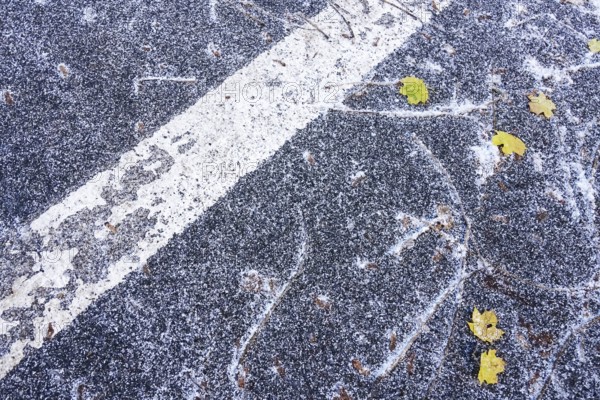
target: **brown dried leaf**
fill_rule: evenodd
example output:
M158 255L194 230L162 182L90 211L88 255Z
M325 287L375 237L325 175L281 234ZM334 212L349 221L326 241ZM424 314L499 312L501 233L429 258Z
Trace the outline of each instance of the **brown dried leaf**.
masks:
M367 368L363 367L362 363L357 359L353 359L352 361L352 365L353 367L360 375L365 376L365 377L370 375L370 370Z

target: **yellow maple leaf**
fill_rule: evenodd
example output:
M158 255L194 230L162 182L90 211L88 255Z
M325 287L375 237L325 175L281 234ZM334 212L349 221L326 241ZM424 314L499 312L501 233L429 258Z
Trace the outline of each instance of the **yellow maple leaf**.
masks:
M428 99L428 90L423 80L412 76L406 77L401 80L402 85L399 90L401 95L407 96L408 103L412 105L416 105L420 103L426 103Z
M484 341L491 343L499 339L504 334L503 330L496 328L498 321L497 317L494 311L485 311L484 313L480 313L477 308L474 308L472 315L472 322L468 322L468 326L475 336Z
M496 135L492 137L492 143L497 146L502 146L502 151L505 155L509 155L513 153L523 156L527 148L525 144L522 140L515 136L509 133L501 131L495 131Z
M498 374L504 372L506 363L502 358L496 356L496 350L489 350L481 354L480 363L480 367L478 377L480 384L482 384L485 382L489 384L498 384Z
M596 39L598 38L593 38L595 39L592 39L588 42L588 46L591 52L594 53L599 53L600 51L600 40Z
M542 114L548 119L553 116L553 112L556 108L556 106L544 93L540 92L537 97L533 93L527 96L530 101L529 105L530 111L538 115Z

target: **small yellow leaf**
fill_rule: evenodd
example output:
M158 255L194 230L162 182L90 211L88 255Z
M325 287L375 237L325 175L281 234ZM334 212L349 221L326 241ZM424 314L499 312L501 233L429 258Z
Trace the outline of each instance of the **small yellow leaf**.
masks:
M600 51L600 40L596 38L593 39L592 39L588 42L588 46L591 52L594 53L599 53Z
M498 321L497 317L494 311L485 311L483 314L479 312L477 308L474 308L472 315L472 322L468 322L468 326L475 336L484 341L491 343L501 338L504 333L503 330L496 328Z
M525 144L522 140L515 136L509 133L501 131L496 131L496 135L492 137L492 143L497 146L502 146L502 151L505 155L509 155L513 153L513 152L521 156L523 156L527 148Z
M421 103L426 103L428 99L428 90L423 80L412 76L410 77L406 77L401 80L402 85L400 88L400 94L406 96L409 104L414 105Z
M533 94L527 95L530 101L529 105L530 111L538 115L542 114L548 119L553 116L553 111L556 110L556 106L545 94L540 92L538 96L536 96Z
M482 384L485 382L489 384L498 384L498 374L504 372L506 363L502 358L496 356L496 350L489 350L481 354L480 363L480 367L478 377L480 384Z

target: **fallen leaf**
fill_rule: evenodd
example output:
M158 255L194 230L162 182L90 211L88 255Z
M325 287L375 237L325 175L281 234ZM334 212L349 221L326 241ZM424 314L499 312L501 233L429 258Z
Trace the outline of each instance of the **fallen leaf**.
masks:
M600 40L596 38L593 39L592 39L588 42L588 46L591 52L594 53L599 53L600 51Z
M54 335L55 331L51 322L50 324L49 322L45 339L48 340L52 339L52 338Z
M86 386L82 384L81 383L78 387L77 393L78 395L77 400L81 400L84 399L84 394Z
M468 326L475 336L486 342L491 343L501 338L504 333L503 330L496 328L498 321L497 317L494 311L485 311L483 314L479 312L477 308L474 308L472 315L472 322L468 322Z
M352 177L352 181L351 183L352 187L357 187L361 185L367 178L364 172L363 171L359 171Z
M309 151L305 151L303 154L305 160L312 166L316 165L316 161L314 157Z
M352 365L355 370L361 375L364 376L368 376L370 375L370 371L369 369L364 367L360 361L361 360L355 359L352 360Z
M117 227L113 225L108 222L105 222L105 226L112 234L116 234L117 232Z
M315 305L321 309L328 311L331 309L331 302L328 296L322 295L318 295L320 296L316 296L314 301Z
M540 92L537 97L533 94L527 95L530 101L529 106L531 112L540 115L542 114L548 119L553 116L553 112L556 108L556 106L545 94Z
M377 264L373 262L370 262L366 264L365 267L367 270L374 270L378 269L378 265Z
M57 68L63 77L63 78L67 78L70 73L69 69L66 65L61 63L62 64L59 64Z
M496 135L492 137L492 143L497 146L502 146L501 150L505 155L509 155L513 153L523 156L527 148L524 142L517 137L509 133L501 131L495 131Z
M411 352L409 356L407 358L406 370L409 375L413 375L414 373L415 368L414 363L416 357L416 353L412 352Z
M393 352L394 350L395 352L397 341L397 336L395 332L392 332L390 337L389 350Z
M350 396L343 386L339 391L339 396L336 396L332 399L335 400L352 400Z
M504 215L493 215L490 217L493 221L507 224L510 222L510 218Z
M276 356L273 361L274 366L276 371L281 378L285 378L285 369L280 361Z
M4 100L6 104L10 106L14 104L14 100L12 95L10 91L5 91L4 94Z
M249 370L245 367L237 373L237 383L239 388L244 389L245 389L246 383L246 374L248 371Z
M423 80L412 76L410 77L406 77L401 80L402 85L400 88L400 94L406 96L409 104L414 105L421 103L426 103L428 99L428 90Z
M480 384L482 384L485 382L489 384L498 384L498 374L504 372L506 363L502 358L496 356L496 350L489 350L481 354L480 363L480 367L478 377Z
M245 271L241 273L241 277L240 286L242 290L248 293L259 293L263 291L264 283L263 276L259 274L259 272L255 270L251 270L249 271Z

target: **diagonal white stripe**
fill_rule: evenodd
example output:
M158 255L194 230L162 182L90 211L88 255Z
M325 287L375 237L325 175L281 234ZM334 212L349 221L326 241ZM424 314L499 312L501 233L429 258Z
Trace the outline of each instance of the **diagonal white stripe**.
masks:
M369 0L369 12L365 13L364 0L348 0L338 9L346 18L348 25L331 6L327 8L301 29L297 29L282 41L229 78L213 93L209 94L161 128L151 137L139 143L134 150L123 154L116 168L100 174L32 222L31 229L41 235L46 247L59 240L60 224L83 210L106 205L105 190L119 188L119 176L134 168L158 171L164 167L158 179L140 186L135 197L112 204L109 218L99 216L94 223L96 237L101 240L112 234L104 225L106 220L115 226L127 219L136 218L136 210L147 210L157 221L137 244L133 258L123 258L109 266L107 277L91 283L77 282L73 300L65 308L57 298L46 301L44 315L32 321L37 332L44 332L51 322L55 333L65 327L103 293L116 286L130 273L141 266L176 234L181 232L230 189L240 177L252 171L301 129L334 104L339 104L349 87L338 83L359 81L389 54L400 46L421 26L421 22L409 17L400 10L378 0ZM29 278L21 277L14 282L12 295L0 300L0 313L11 308L29 308L36 299L32 294L40 287L63 288L68 280L65 273L73 268L70 260L81 248L60 251L54 260L41 259L34 269L40 271ZM43 335L37 335L34 340L18 340L12 343L10 351L0 359L0 379L23 359L23 349L28 345L38 348L43 344ZM387 12L404 21L391 27L375 23ZM159 162L154 166L148 162L156 153L167 154L172 163L169 169ZM417 14L422 21L428 21L430 0L422 0ZM9 330L23 321L13 323L0 320ZM117 232L113 240L120 240Z

